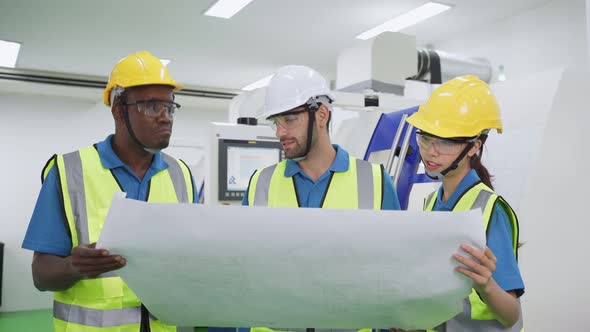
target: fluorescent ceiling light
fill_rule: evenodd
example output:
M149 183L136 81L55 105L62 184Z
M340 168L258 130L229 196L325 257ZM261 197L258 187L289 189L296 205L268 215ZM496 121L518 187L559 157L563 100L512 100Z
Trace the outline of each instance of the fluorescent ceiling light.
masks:
M357 36L356 38L364 40L369 39L387 31L396 32L418 23L441 13L451 8L450 6L433 2L429 2L410 11L396 17L374 28L364 32Z
M161 58L163 59L160 59L161 63L165 66L167 66L171 61L172 60L165 59Z
M11 42L0 40L0 67L6 67L15 68L16 63L21 45L19 43Z
M243 91L250 91L255 89L260 88L267 86L270 81L274 75L272 74L271 74L248 85L242 88Z
M209 8L204 14L204 15L217 17L222 18L226 18L226 19L230 18L246 6L253 0L219 0Z

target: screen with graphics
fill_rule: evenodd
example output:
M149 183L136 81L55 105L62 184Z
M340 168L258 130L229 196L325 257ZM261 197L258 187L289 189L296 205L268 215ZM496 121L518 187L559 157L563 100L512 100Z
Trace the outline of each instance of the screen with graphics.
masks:
M219 200L240 200L244 198L244 193L248 186L250 178L254 171L277 163L283 159L283 152L280 143L275 141L220 140L219 145Z

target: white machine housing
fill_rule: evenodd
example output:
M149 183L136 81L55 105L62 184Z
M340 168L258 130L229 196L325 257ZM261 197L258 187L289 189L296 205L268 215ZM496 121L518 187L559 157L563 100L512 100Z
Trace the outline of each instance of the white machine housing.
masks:
M367 88L378 92L394 93L398 95L404 95L404 86L406 78L416 75L418 63L416 48L416 37L400 33L386 32L368 40L359 42L353 46L344 50L339 54L337 62L337 71L336 90L347 92L356 92L363 93Z
M206 149L206 165L205 169L206 173L204 188L204 204L240 204L240 201L232 200L219 200L219 188L218 184L220 163L219 148L219 141L223 139L259 142L273 142L278 143L278 138L276 138L272 129L268 126L258 126L213 122L210 126L210 130L208 138L209 142Z

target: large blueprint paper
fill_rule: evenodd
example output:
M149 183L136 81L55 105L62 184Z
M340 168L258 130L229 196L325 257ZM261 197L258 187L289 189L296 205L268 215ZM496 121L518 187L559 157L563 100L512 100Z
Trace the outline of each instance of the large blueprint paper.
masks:
M482 248L486 242L479 210L463 213L269 208L234 206L209 206L186 204L152 204L115 197L104 225L99 245L127 258L127 266L117 272L154 315L165 322L182 326L237 327L260 326L283 328L353 328L372 327L429 328L449 319L462 310L462 300L470 293L471 281L454 271L455 264L451 257L463 242Z

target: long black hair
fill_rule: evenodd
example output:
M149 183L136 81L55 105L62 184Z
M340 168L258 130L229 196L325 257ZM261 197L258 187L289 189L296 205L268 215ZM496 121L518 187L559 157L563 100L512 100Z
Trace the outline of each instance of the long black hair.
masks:
M470 164L471 168L475 170L477 174L483 183L493 190L494 188L491 181L493 177L488 170L483 164L481 160L484 148L484 144L487 138L487 135L481 135L480 139L482 143L478 151L475 155L470 158Z

